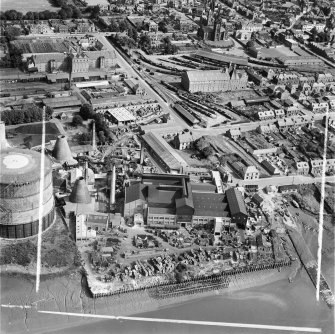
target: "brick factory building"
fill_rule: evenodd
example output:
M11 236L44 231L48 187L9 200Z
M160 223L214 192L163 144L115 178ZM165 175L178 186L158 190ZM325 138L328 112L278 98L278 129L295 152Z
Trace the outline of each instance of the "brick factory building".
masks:
M184 89L192 93L199 92L208 92L231 91L245 89L247 86L248 81L248 77L245 71L237 71L235 68L229 72L228 68L225 70L208 70L204 71L198 70L192 70L182 73L181 83Z
M126 217L133 217L138 214L142 215L147 226L162 228L177 228L202 224L214 223L217 218L221 219L224 223L228 224L234 220L241 226L245 226L247 215L243 198L241 193L234 189L230 189L225 194L221 194L213 192L213 186L208 184L191 184L189 176L185 175L157 174L144 174L141 181L133 184L125 188L125 196L124 213Z

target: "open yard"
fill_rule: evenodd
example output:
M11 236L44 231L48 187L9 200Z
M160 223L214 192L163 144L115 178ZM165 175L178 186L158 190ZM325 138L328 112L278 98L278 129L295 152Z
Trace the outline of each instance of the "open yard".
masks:
M41 144L42 138L42 123L33 123L35 124L30 124L14 126L7 127L6 131L8 138L8 142L13 146L25 148L30 146L33 147ZM46 144L51 140L56 140L58 135L60 135L60 132L56 124L52 122L46 122Z
M39 0L21 1L15 0L17 1L9 0L1 0L1 2L0 7L1 11L11 10L12 9L24 13L31 11L36 12L45 11L43 10L55 11L59 10L59 8L53 7L49 1L47 0Z

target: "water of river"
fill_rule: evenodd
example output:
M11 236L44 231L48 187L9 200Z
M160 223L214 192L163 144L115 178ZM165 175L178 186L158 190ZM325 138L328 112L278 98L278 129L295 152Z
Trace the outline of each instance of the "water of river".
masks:
M314 327L321 328L323 333L334 333L334 322L333 311L328 308L324 302L317 303L315 299L315 288L304 272L296 278L294 283L289 284L287 280L279 281L263 286L223 295L208 297L146 313L135 315L141 317L198 320L204 321L245 323L290 326ZM66 330L54 331L50 333L76 334L101 333L134 333L138 334L145 333L175 333L209 334L221 333L243 334L264 333L269 334L283 332L275 330L245 329L225 327L219 327L177 324L155 323L132 321L106 320L76 327Z

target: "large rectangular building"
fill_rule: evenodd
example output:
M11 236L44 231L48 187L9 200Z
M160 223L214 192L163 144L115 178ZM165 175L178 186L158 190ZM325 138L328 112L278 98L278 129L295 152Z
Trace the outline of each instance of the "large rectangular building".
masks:
M180 156L175 151L161 136L154 134L156 133L149 132L142 136L144 146L150 154L161 167L165 170L170 173L181 173L183 168L187 166L186 161Z
M235 68L230 74L228 69L224 71L220 70L207 70L203 71L199 70L193 70L187 71L182 73L181 82L184 89L192 93L199 92L208 92L231 91L245 89L247 86L248 81L248 77L245 71L237 71Z

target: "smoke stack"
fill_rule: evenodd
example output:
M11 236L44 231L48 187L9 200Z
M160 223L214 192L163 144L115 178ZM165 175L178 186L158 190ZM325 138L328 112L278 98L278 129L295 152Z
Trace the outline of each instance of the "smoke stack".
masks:
M75 203L90 204L91 200L90 194L85 181L83 177L79 177L76 181L74 185L73 189L69 198L70 202Z
M94 152L96 149L96 134L95 136L96 131L95 126L95 122L93 121L92 136L92 145Z
M142 165L144 160L144 156L145 148L143 144L141 146L140 160L140 164Z
M52 153L52 156L58 161L62 163L66 162L70 165L78 164L77 163L77 161L73 159L71 151L65 136L63 135L58 136L58 137Z
M0 150L1 150L5 149L9 147L8 143L6 139L5 126L4 122L0 121Z
M116 172L115 165L113 165L111 181L110 198L110 204L113 205L115 204L115 195L116 179Z
M85 161L84 174L85 178L85 182L88 183L88 161Z

